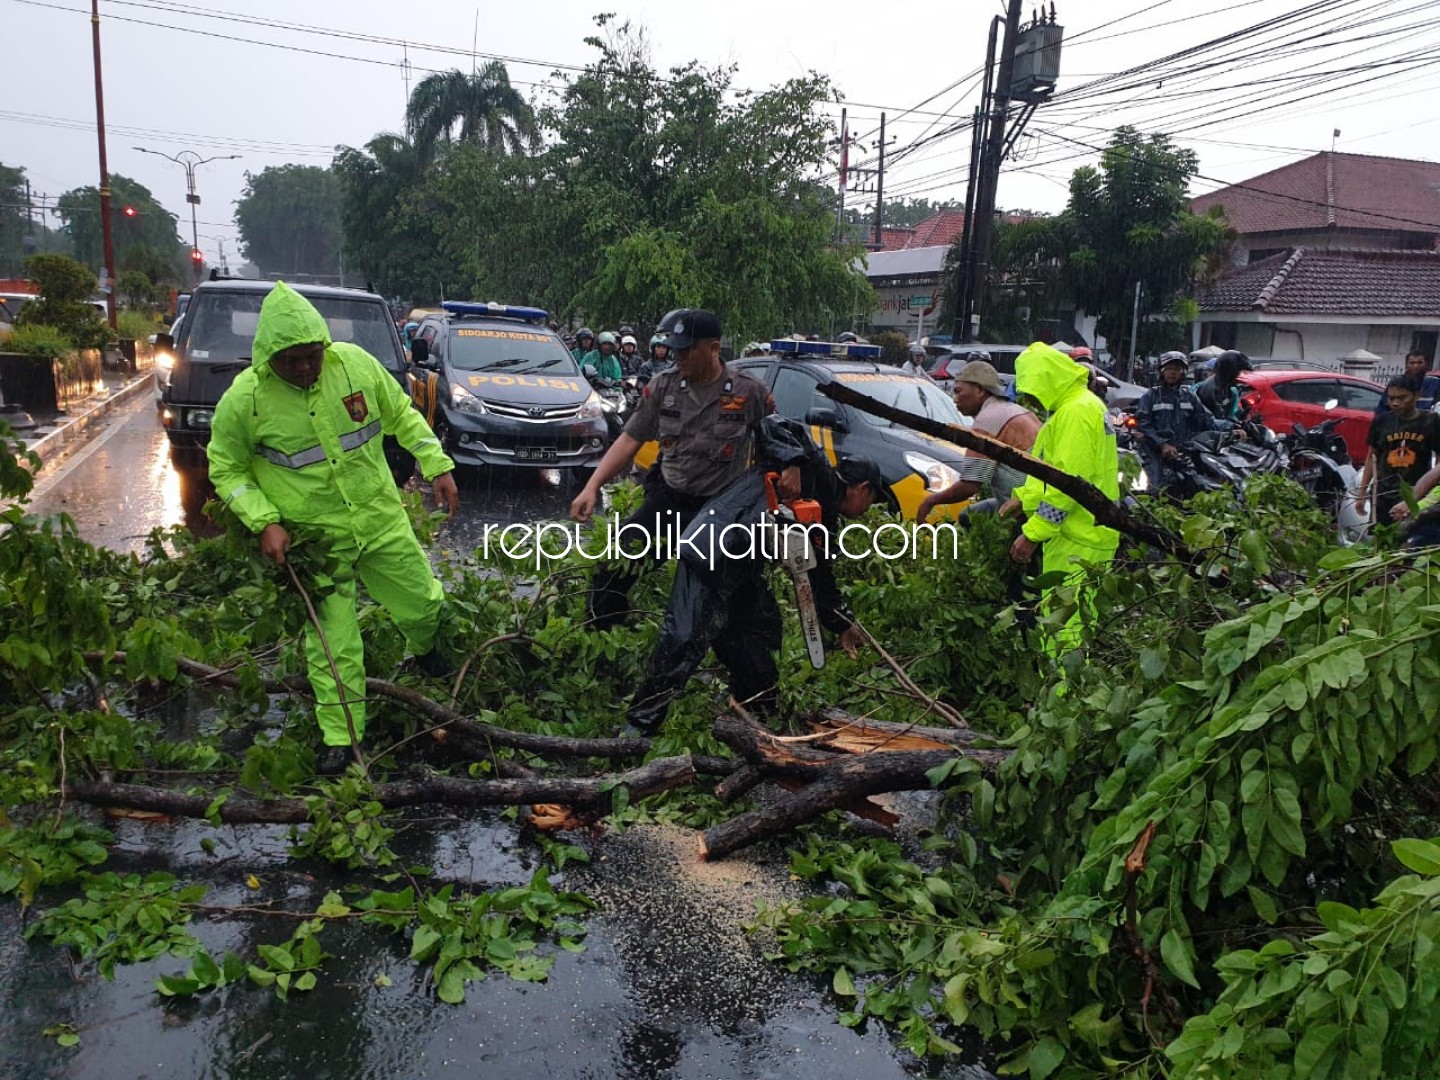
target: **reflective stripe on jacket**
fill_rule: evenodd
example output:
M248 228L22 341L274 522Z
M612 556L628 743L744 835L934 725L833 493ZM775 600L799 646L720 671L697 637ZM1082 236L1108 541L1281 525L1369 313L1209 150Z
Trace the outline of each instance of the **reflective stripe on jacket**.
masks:
M1089 481L1111 500L1119 498L1117 445L1114 434L1108 426L1105 405L1087 389L1088 370L1051 347L1036 342L1016 359L1016 392L1033 396L1051 413L1036 438L1032 453L1057 469ZM1024 535L1040 544L1059 535L1077 543L1113 550L1119 536L1114 530L1097 525L1092 514L1064 493L1032 476L1015 493L1028 517L1022 529Z
M253 532L277 522L314 525L364 541L399 523L409 525L384 456L382 435L391 434L415 456L427 480L453 469L453 464L393 376L375 358L354 344L331 342L323 318L309 302L281 282L265 300L257 329L252 366L238 376L217 405L208 451L211 479L219 496ZM304 390L285 381L270 366L271 357L289 346L323 340L327 346L320 375L314 385Z

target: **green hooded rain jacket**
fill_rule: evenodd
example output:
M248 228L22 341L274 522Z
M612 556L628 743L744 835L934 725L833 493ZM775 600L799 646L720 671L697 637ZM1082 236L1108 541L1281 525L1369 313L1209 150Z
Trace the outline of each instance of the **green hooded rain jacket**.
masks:
M1088 370L1054 348L1035 342L1016 359L1016 392L1035 397L1050 414L1037 436L1032 454L1062 471L1086 479L1112 500L1119 498L1117 444L1103 402L1087 389ZM1109 563L1118 548L1119 534L1113 529L1097 525L1092 514L1066 494L1032 476L1015 493L1027 517L1022 529L1025 536L1041 545L1044 572L1064 572L1069 585L1084 578L1084 563ZM1057 637L1058 651L1066 651L1079 643L1079 611Z
M208 451L210 476L220 499L256 534L274 522L313 525L348 539L363 539L389 528L411 528L384 457L382 435L393 435L417 459L426 481L455 467L395 379L376 359L355 344L333 342L323 317L309 301L282 282L267 295L259 317L250 368L239 375L217 405ZM324 340L327 351L319 380L309 389L301 389L280 378L270 367L271 357L288 347Z

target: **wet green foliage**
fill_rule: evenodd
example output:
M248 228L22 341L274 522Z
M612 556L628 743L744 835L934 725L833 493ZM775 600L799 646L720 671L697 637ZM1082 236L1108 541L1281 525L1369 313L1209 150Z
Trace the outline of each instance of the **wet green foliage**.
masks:
M959 768L943 779L964 797L934 846L949 859L933 874L896 870L892 852L873 846L815 847L794 859L796 873L837 881L839 894L767 915L788 966L829 971L854 1023L871 1016L896 1023L915 1051L945 1051L967 1027L1001 1050L1001 1071L1035 1077L1108 1074L1339 1077L1415 1075L1413 1062L1432 1059L1440 1037L1432 1019L1440 964L1431 944L1440 907L1435 844L1413 838L1439 833L1440 595L1431 558L1329 550L1324 523L1293 502L1288 484L1252 488L1245 505L1221 494L1163 514L1202 556L1200 571L1123 555L1127 570L1097 579L1098 615L1088 630L1089 661L1052 680L1004 734L1015 754L990 777ZM884 630L903 640L903 623Z
M1151 512L1199 555L1193 567L1129 549L1094 582L1085 661L1052 667L1012 605L1035 587L1012 576L1006 522L982 519L938 558L842 561L841 580L860 619L927 691L945 698L1014 753L990 773L959 759L931 774L948 799L938 825L916 850L850 836L832 819L797 837L793 871L824 894L765 914L779 962L826 978L849 1025L883 1021L919 1053L950 1054L981 1039L996 1051L1002 1071L1039 1078L1096 1076L1375 1077L1417 1074L1436 1054L1440 875L1440 605L1434 557L1331 549L1329 526L1290 485L1277 480ZM553 890L543 869L525 886L473 894L398 868L392 849L402 816L382 810L358 773L322 783L313 776L317 735L309 709L266 694L261 681L303 671L297 639L305 617L291 586L241 538L156 534L144 559L94 551L63 518L42 523L12 510L0 556L0 698L18 703L0 718L0 807L22 825L0 824L0 891L36 907L31 937L68 947L102 967L175 953L191 968L161 978L161 994L186 995L248 982L287 995L324 978L326 925L355 918L404 934L440 998L452 1002L488 971L541 980L558 948L582 948L585 898ZM579 737L614 734L650 650L670 575L657 570L633 590L634 623L600 634L585 624L583 594L591 563L577 555L547 568L495 555L451 560L442 641L464 673L442 683L399 677L476 718L518 730ZM188 925L205 908L191 887L167 877L99 873L106 837L54 811L62 775L151 781L180 769L175 785L208 793L212 820L231 791L306 798L311 821L293 835L296 859L334 859L356 875L355 891L329 896L289 938L237 958L204 955ZM784 645L782 694L795 709L839 703L851 712L910 723L923 717L873 655L833 656L814 672L792 627ZM175 735L157 702L186 684L182 656L236 670L243 688L219 697L204 726ZM709 730L724 686L697 678L675 704L654 752L723 753ZM366 742L374 778L429 741L414 718L376 701ZM644 815L702 826L727 811L698 789L635 807L617 790L614 827ZM385 613L367 605L360 616L371 670L392 677L404 646ZM484 746L441 767L460 775L491 775L509 751ZM294 557L317 592L328 578L324 551L298 543ZM546 846L557 868L583 849L552 840ZM1050 622L1068 619L1075 596L1064 594ZM126 667L102 662L122 648Z

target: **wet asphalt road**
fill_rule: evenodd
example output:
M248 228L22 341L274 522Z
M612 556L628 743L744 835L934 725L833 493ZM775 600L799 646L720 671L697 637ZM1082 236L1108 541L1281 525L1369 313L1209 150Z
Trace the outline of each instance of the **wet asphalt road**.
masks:
M917 1075L984 1076L956 1063L931 1073L877 1028L857 1032L838 1025L826 980L797 979L763 960L760 946L741 929L759 898L795 895L780 847L714 867L699 864L689 832L642 826L589 843L594 861L556 877L556 885L583 891L598 903L583 954L559 953L548 983L524 985L497 974L471 985L463 1005L440 1004L400 936L355 922L328 928L321 937L328 953L318 988L282 1004L268 991L246 984L186 1001L166 1001L152 989L157 974L183 974L189 962L171 957L118 969L114 983L45 944L23 942L18 908L0 905L0 1078L186 1077L267 1078L483 1076L487 1078L802 1078L888 1080ZM153 404L147 398L114 416L97 438L43 474L30 507L36 513L68 512L92 543L138 552L151 529L179 525L209 528L199 511L210 494L204 477L174 470ZM288 859L284 828L263 826L213 828L202 822L155 823L106 821L118 840L107 870L167 870L211 886L207 904L244 904L281 898L292 911L316 907L327 890L345 886L344 870ZM441 813L412 821L401 837L405 863L424 863L459 888L491 888L528 881L538 850L495 813ZM475 474L461 477L462 512L440 541L453 551L473 547L486 523L564 518L571 491L531 476L499 481ZM287 921L248 916L199 922L195 932L215 956L286 938L293 928ZM61 1049L42 1029L70 1022L82 1035L79 1047ZM204 717L205 702L193 698L186 715ZM258 894L245 886L250 873L262 882ZM219 845L213 857L200 846L209 837Z
M183 525L200 535L212 535L215 526L201 513L204 504L214 493L202 469L180 469L171 464L166 437L151 398L146 397L111 415L98 435L61 462L46 469L32 494L31 509L37 514L68 513L76 522L85 539L116 550L140 552L151 529ZM515 470L510 476L462 468L458 475L462 504L461 511L445 528L439 544L453 550L468 550L481 542L486 524L565 519L577 485L563 470Z

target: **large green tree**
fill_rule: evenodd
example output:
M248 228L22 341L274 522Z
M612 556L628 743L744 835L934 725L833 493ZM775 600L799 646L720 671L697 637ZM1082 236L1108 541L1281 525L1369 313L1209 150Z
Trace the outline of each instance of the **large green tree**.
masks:
M1195 215L1188 210L1188 186L1199 165L1194 151L1176 147L1166 135L1145 136L1130 127L1119 127L1102 154L1099 166L1082 166L1071 176L1069 204L1053 225L1063 254L1065 279L1078 306L1098 317L1097 332L1106 336L1117 353L1132 324L1136 285L1140 286L1139 354L1176 345L1194 304L1185 302L1197 277L1217 270L1234 235L1221 214Z
M340 186L331 168L290 164L268 167L257 174L246 173L246 188L235 204L235 220L240 233L240 244L243 256L257 265L264 273L326 275L340 272L343 240Z
M177 234L177 217L164 208L145 185L119 174L111 174L110 216L117 267L124 267L132 250L141 247L153 250L170 263L178 275L188 264L188 245L181 242ZM56 210L72 243L75 258L97 271L103 267L103 249L99 191L93 185L68 190L58 198Z
M434 73L418 83L411 94L406 111L407 129L422 161L429 162L440 151L459 143L478 143L493 150L518 153L539 148L539 131L532 107L510 83L505 65L499 61L492 61L470 74L455 70Z
M24 255L25 241L31 230L28 212L28 202L24 169L0 164L0 276L10 276L19 272Z
M383 133L370 140L363 149L341 146L332 165L340 190L340 215L348 264L366 276L385 295L422 303L455 296L461 273L455 261L439 251L448 233L442 212L435 209L436 197L424 186L425 165L411 141L402 135Z

